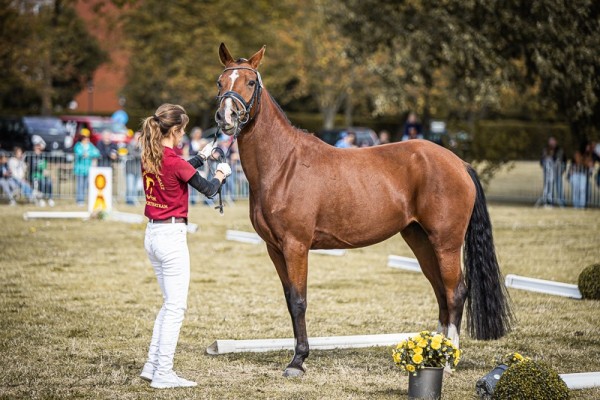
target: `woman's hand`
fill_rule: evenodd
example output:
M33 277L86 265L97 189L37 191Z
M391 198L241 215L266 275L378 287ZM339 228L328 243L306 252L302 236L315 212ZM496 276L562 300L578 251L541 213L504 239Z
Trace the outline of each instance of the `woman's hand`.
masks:
M207 144L199 153L199 156L205 161L211 156L214 150L217 146L217 142L215 142Z
M223 174L224 178L226 178L231 175L232 171L231 172L231 167L226 163L219 163L217 166L216 170L217 172L221 172Z

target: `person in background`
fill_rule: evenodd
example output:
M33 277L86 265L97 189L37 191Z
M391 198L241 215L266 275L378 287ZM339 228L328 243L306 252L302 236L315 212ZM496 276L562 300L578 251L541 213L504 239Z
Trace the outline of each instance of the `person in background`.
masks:
M588 181L593 167L593 159L586 152L586 144L574 153L570 164L567 171L567 178L571 184L572 198L573 208L584 209L586 206Z
M27 199L31 203L35 202L35 200L31 186L27 179L28 175L27 170L27 165L25 161L25 155L22 148L16 145L13 150L13 156L8 160L8 164L11 174L11 178L16 186Z
M142 190L141 169L141 151L139 142L140 132L135 132L127 146L127 155L125 159L126 185L126 204L130 205L134 205L138 204L138 193Z
M10 206L13 206L17 204L14 195L15 190L17 190L16 183L12 180L12 175L8 166L8 153L0 149L0 187L4 195L4 196L8 197Z
M30 179L33 185L34 189L41 197L38 201L38 205L43 206L47 203L50 207L54 207L55 203L53 199L52 181L47 168L47 161L43 153L46 143L40 136L36 135L32 136L33 154L28 159L28 163L30 174Z
M100 157L97 164L100 167L112 167L112 162L118 158L118 148L116 144L112 141L110 132L103 132L101 141L97 142L97 148L100 154Z
M335 147L340 148L351 148L356 147L356 136L354 132L348 131L350 132L346 132L342 133L340 139L336 142Z
M540 162L543 169L544 179L543 177L544 185L542 200L544 204L549 206L555 203L562 207L565 205L563 185L563 175L565 171L566 161L566 156L563 150L558 144L557 140L553 137L549 137L547 145L543 150Z
M205 147L208 142L202 138L202 129L198 127L194 127L191 131L189 136L188 157L191 158L199 154L201 150ZM189 199L191 204L194 205L198 202L198 198L199 196L198 192L194 190L189 190ZM201 173L202 177L207 178L206 169L207 168L203 168L203 170ZM208 163L204 167L208 167Z
M402 138L401 140L404 141L411 139L423 139L422 125L418 121L417 116L414 112L410 112L405 123L403 127Z
M146 362L139 377L151 382L150 387L158 389L198 386L195 382L180 377L173 371L173 361L181 327L187 307L187 299L190 277L190 257L186 239L187 231L186 227L188 212L188 184L210 198L216 194L225 178L232 173L228 163L217 164L215 177L209 181L201 177L197 169L204 164L213 151L213 144L206 145L199 154L187 161L177 155L174 149L185 134L184 130L189 120L184 108L178 105L162 104L154 114L143 121L140 139L142 155L142 174L146 199L145 214L149 221L146 227L144 245L146 252L154 270L162 294L163 304L155 320Z
M75 160L73 170L76 182L76 201L77 205L81 206L85 205L85 198L87 194L88 186L89 172L93 162L100 157L100 153L96 147L90 142L90 132L87 128L83 128L80 133L81 140L75 144L74 149Z
M379 134L379 144L387 144L391 142L391 137L389 131L385 130L381 130Z

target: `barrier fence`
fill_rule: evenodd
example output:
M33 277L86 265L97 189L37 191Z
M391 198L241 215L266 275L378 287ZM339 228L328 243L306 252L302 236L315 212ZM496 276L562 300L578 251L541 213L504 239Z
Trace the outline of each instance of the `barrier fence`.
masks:
M568 178L566 173L557 175L549 186L548 179L544 180L544 170L537 164L532 168L534 178L518 178L505 182L499 190L491 190L488 194L488 200L527 203L538 205L549 203L559 205L561 199L565 206L573 206L573 187L579 191L579 200L584 195L586 207L600 207L600 180L598 166L578 178L577 186ZM12 185L18 202L39 201L48 198L75 201L77 190L77 179L74 172L74 154L62 154L56 155L48 153L36 154L28 151L24 159L27 170L25 185ZM126 155L111 163L113 171L113 204L136 204L144 202L144 195L139 156ZM221 191L225 201L232 201L249 198L249 186L239 161L231 163L232 173ZM190 193L190 203L211 204L211 200L191 188ZM204 166L204 170L200 171L203 176L210 177L216 166L216 162ZM10 200L6 192L7 186L3 183L0 187L0 201L6 203Z
M27 167L26 184L12 184L8 187L12 190L18 202L31 202L50 199L57 200L71 200L75 201L77 193L77 178L74 166L74 154L55 155L46 153L36 154L28 151L25 155L24 162ZM113 171L112 177L113 197L113 203L137 204L144 201L144 193L139 156L122 156L110 164ZM249 194L248 184L239 161L231 164L232 174L227 179L221 190L223 198L226 201L248 198ZM212 200L199 193L194 189L190 188L190 202L195 203L202 203L211 204ZM212 177L211 171L216 169L216 162L209 162L199 172L205 177ZM5 202L9 202L9 197L6 192L7 186L0 185L0 198Z

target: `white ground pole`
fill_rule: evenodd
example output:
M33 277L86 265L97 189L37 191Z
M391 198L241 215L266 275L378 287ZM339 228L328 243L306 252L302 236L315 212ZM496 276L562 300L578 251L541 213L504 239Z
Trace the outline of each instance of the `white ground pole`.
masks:
M252 244L259 244L263 242L259 235L253 232L249 232L233 230L226 230L226 240L235 241ZM317 254L338 256L342 256L347 252L342 249L320 249L318 250L310 250L311 253Z
M568 388L573 390L578 389L585 389L589 388L600 387L600 372L589 372L585 373L560 374L561 380L562 378Z
M81 219L86 220L90 219L91 214L87 211L75 212L51 211L32 211L23 213L23 220L38 219Z
M390 267L408 271L415 272L421 272L420 266L418 262L415 258L403 257L404 256L388 255L388 262L387 266Z
M577 285L558 282L526 277L510 274L505 276L505 283L506 287L554 295L577 299L581 299L582 297Z
M310 350L325 350L349 348L358 348L384 346L391 346L395 345L401 341L417 335L417 333L398 333L394 334L361 335L353 336L314 337L308 339ZM295 339L291 338L283 339L267 339L245 340L217 340L206 349L206 352L211 355L216 355L230 353L257 352L263 352L285 350L294 350L295 344Z

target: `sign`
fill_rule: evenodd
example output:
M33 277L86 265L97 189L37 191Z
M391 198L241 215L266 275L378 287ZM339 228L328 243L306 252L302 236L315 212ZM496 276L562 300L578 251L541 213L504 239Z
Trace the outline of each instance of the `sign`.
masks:
M112 209L112 168L108 167L91 167L89 172L88 203L88 212L93 213L101 211L110 213Z

